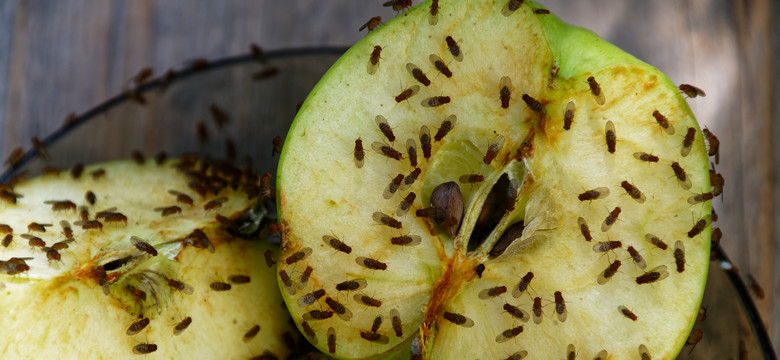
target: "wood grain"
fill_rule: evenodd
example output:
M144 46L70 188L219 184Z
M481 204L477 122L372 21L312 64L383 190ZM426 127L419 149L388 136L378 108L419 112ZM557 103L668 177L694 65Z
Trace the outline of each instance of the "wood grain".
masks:
M128 80L140 69L150 65L158 75L193 58L217 58L246 52L250 43L257 43L267 49L352 44L366 34L356 30L372 16L380 15L387 20L396 14L381 5L382 1L330 0L324 1L186 1L182 0L96 1L10 1L0 1L0 151L3 160L16 147L30 148L30 137L53 132L70 112L82 112L122 90ZM780 177L775 169L780 168L780 153L773 140L780 138L776 106L780 101L778 62L780 26L775 20L780 4L767 0L734 1L722 0L656 1L589 0L585 1L554 0L544 1L561 19L590 29L666 73L674 82L695 84L707 91L707 97L688 100L700 123L721 138L721 162L715 167L726 179L725 196L712 202L720 218L717 224L724 232L723 245L744 277L751 273L766 291L766 299L756 301L775 344L780 344L780 267L774 259L780 258L780 237L775 225L780 223ZM113 142L140 135L146 139L138 148L155 151L153 144L160 139L152 124L127 118ZM147 112L142 107L130 113L142 119ZM181 111L177 116L195 116L195 111ZM253 109L241 108L238 113L248 113ZM163 101L177 101L173 98L159 98Z

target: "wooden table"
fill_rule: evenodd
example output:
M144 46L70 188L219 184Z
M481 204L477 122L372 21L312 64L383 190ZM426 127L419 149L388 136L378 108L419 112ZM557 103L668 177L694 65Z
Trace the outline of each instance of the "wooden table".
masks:
M266 49L330 45L350 45L365 35L357 29L373 15L391 19L396 13L381 6L381 0L211 1L154 0L111 1L29 1L7 0L0 2L0 149L3 160L17 147L30 148L30 137L47 135L59 127L70 112L79 113L120 92L126 82L142 68L150 66L159 74L170 68L181 68L184 61L196 58L216 58L247 52L250 43L258 43ZM726 179L725 196L713 202L724 234L723 245L744 276L751 274L765 290L766 298L756 301L775 344L780 344L780 287L780 266L773 260L780 255L780 245L775 223L780 223L778 177L772 167L780 165L773 139L780 138L780 127L773 122L777 117L772 103L779 98L772 80L777 79L778 27L772 15L778 13L778 5L768 0L735 1L707 0L651 2L640 0L590 0L586 1L550 0L547 6L565 20L589 28L666 73L676 83L692 83L706 90L708 96L688 101L700 122L721 138L721 160L718 170Z

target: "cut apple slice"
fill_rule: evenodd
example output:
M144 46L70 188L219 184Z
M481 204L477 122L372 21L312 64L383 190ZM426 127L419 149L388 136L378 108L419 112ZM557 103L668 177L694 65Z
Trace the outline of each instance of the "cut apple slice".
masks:
M307 338L321 350L339 358L355 359L404 353L415 358L451 359L462 358L560 359L574 353L583 358L639 358L643 350L654 358L673 358L682 347L695 320L704 289L709 258L711 202L688 202L693 195L710 192L707 152L696 121L678 88L661 72L627 54L588 31L565 24L534 1L438 1L437 21L431 21L431 2L421 4L379 28L349 50L323 78L301 108L285 142L278 174L278 204L284 230L279 283L292 316ZM376 46L382 47L378 64L374 64Z

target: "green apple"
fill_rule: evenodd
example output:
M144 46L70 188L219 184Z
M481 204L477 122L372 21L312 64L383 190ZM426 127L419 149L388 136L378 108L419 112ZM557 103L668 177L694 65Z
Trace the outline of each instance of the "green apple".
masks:
M40 176L3 189L0 201L0 307L4 310L1 319L0 357L6 359L117 359L143 355L149 359L216 358L285 357L293 350L284 342L297 339L277 287L275 266L262 260L267 257L273 261L277 247L258 239L244 239L234 227L259 219L253 206L257 201L258 179L222 162L201 163L184 157L158 165L151 161L139 164L128 160L77 167L73 171Z
M279 215L284 229L278 282L288 307L302 333L322 351L338 358L357 359L391 356L440 359L545 359L562 358L673 359L685 342L699 310L708 268L712 198L705 141L683 95L665 75L586 30L565 24L534 1L441 0L434 16L431 2L422 3L372 32L348 51L323 77L301 108L287 136L277 177Z

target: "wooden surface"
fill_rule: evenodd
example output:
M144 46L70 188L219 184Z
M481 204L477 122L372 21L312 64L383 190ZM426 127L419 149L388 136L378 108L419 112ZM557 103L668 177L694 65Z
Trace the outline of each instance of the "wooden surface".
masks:
M170 68L181 68L184 62L195 58L216 58L247 52L249 43L257 43L267 49L330 45L350 45L366 34L356 30L372 16L381 15L386 21L396 13L381 6L382 0L210 1L203 0L69 1L32 1L0 0L0 156L5 159L15 147L30 148L30 137L47 135L59 127L70 112L79 113L120 92L126 82L140 69L150 65L158 75ZM777 95L773 80L777 79L778 26L771 21L779 6L768 0L735 1L715 0L663 1L558 0L545 2L551 10L566 21L589 28L666 73L676 83L692 83L706 90L708 96L688 101L702 125L712 130L721 140L721 162L717 168L726 178L725 197L714 202L724 234L723 245L743 275L752 274L766 291L766 299L756 301L775 344L780 344L780 266L774 259L780 257L780 241L775 224L780 223L780 197L779 156L773 140L780 137L780 126L775 126ZM132 130L146 133L153 140L155 131L148 127Z

